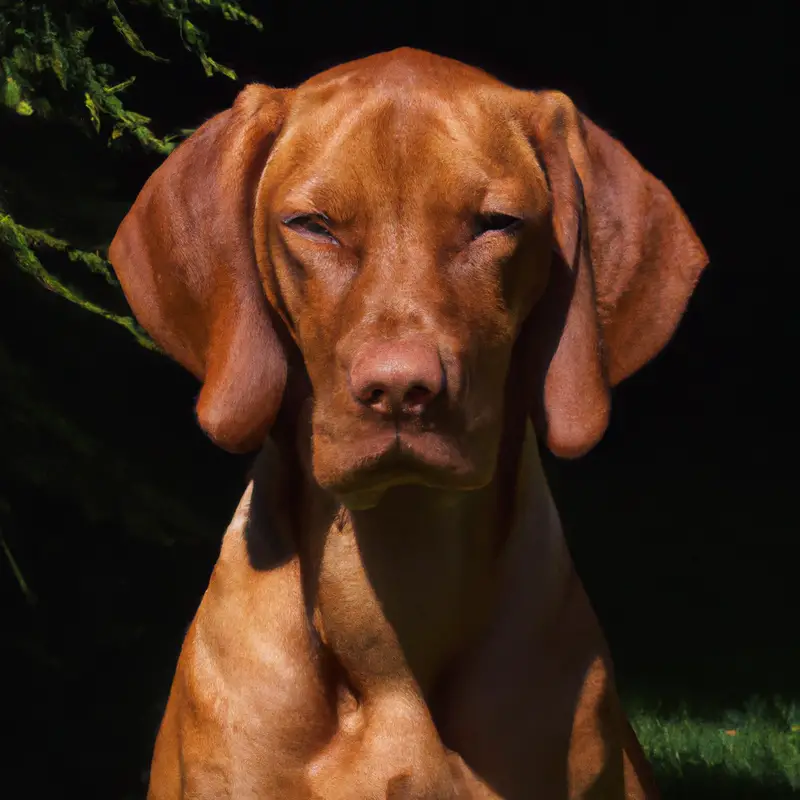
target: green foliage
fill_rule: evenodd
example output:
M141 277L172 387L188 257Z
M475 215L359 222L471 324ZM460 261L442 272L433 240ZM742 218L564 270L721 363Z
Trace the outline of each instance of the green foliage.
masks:
M122 99L137 76L116 77L114 65L96 61L91 54L91 37L96 26L110 24L130 49L143 58L166 65L168 59L151 51L127 20L117 0L77 0L34 2L27 0L0 0L0 105L17 115L73 125L90 135L102 135L111 147L130 139L146 151L166 157L190 129L160 136L154 131L151 118L128 107ZM17 265L52 291L90 311L126 327L144 346L154 347L131 318L113 313L84 297L81 291L66 284L43 265L36 251L56 251L115 285L110 269L102 254L74 247L67 241L33 225L22 225L5 202L0 185L0 241L11 252ZM233 0L131 0L134 4L147 7L174 26L184 47L196 55L207 77L217 73L234 80L236 72L213 59L208 52L208 36L192 20L196 10L219 12L226 21L242 22L261 30L261 23Z
M195 26L189 18L190 5L221 11L225 19L231 21L242 21L261 30L263 26L258 19L242 10L238 3L224 0L167 0L138 0L143 4L158 7L164 16L175 22L186 46L197 54L208 77L218 72L232 79L236 78L234 71L220 64L209 56L206 49L208 38L206 34Z
M114 67L106 63L96 63L86 51L95 26L109 18L122 39L140 56L164 63L169 61L147 48L128 22L115 0L73 0L67 3L47 2L31 3L26 0L4 1L0 5L3 11L0 23L0 72L3 104L23 115L39 114L46 116L60 114L79 124L90 124L98 133L105 122L109 127L111 140L126 134L132 135L145 147L165 155L175 147L175 137L159 137L149 128L150 118L127 109L119 96L135 81L135 75L114 83ZM220 11L226 20L241 21L261 29L261 22L230 0L134 0L140 5L149 6L174 23L185 47L195 53L208 77L218 72L233 80L237 77L233 70L215 61L207 52L208 35L194 24L191 17L192 7ZM77 114L76 100L85 107L87 113ZM52 85L51 78L56 78L57 87Z
M147 348L157 350L156 345L143 332L132 317L116 314L85 298L77 289L71 288L52 273L46 270L32 248L44 246L66 254L70 261L83 263L91 271L104 277L107 282L113 285L118 285L107 262L96 253L91 253L70 247L66 241L58 239L42 231L26 228L16 223L9 215L0 213L0 241L9 246L15 257L16 263L25 271L37 279L43 286L88 311L99 315L124 327L131 332L138 341Z

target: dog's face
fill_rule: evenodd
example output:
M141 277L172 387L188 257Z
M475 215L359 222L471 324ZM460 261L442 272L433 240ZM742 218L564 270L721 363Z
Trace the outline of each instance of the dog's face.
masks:
M276 141L259 186L254 221L257 258L269 299L284 319L302 353L313 390L313 468L317 482L354 504L373 503L387 486L411 482L446 488L476 488L491 480L501 433L504 383L511 350L521 324L546 283L552 239L546 179L525 139L503 114L503 90L445 96L432 85L403 81L372 86L340 86L332 100L329 85L315 86L295 99L292 113Z
M196 407L200 424L216 443L234 452L258 449L284 406L289 346L298 348L312 387L312 465L316 480L355 508L375 504L387 487L405 482L452 489L479 488L492 479L504 422L504 393L515 340L526 346L514 351L514 374L538 433L555 454L572 457L585 453L601 438L609 419L609 388L652 359L672 335L708 257L672 195L618 143L583 116L563 94L514 90L477 69L424 52L402 48L337 67L290 91L253 84L241 93L232 107L208 121L154 172L118 231L108 254L138 320L161 347L204 382Z

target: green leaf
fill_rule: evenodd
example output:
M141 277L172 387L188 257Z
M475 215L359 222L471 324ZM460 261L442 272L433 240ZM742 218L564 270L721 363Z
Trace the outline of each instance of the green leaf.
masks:
M135 82L137 76L133 76L113 86L104 86L103 91L107 94L112 95L125 90L126 89Z
M192 22L184 18L182 28L183 34L187 42L192 45L196 45L204 40L203 34Z
M50 65L53 71L56 75L63 89L67 90L67 78L65 70L65 63L66 59L63 51L60 45L57 41L53 41L52 46L52 55L50 61Z
M4 104L12 108L16 108L21 103L21 89L18 83L11 74L7 74L3 98Z
M97 107L92 97L91 97L88 92L85 95L85 104L90 113L93 125L96 131L99 132L101 123Z
M120 33L127 43L137 54L158 62L168 63L168 59L159 56L154 53L145 47L138 35L131 27L120 11L115 0L108 0L107 5L108 9L112 12L112 20L115 28Z
M203 52L200 57L206 75L210 77L214 73L220 73L233 80L237 79L236 73L231 69L220 64Z

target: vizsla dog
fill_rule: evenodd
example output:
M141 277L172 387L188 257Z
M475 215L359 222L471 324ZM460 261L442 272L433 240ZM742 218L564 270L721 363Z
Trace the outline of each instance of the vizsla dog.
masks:
M164 350L203 381L196 408L200 424L214 442L231 451L260 451L247 488L224 539L211 582L185 640L152 762L149 799L374 800L657 798L646 759L621 707L603 634L573 566L539 458L540 445L563 457L579 457L600 440L610 417L610 389L650 360L670 340L708 257L671 193L560 93L520 91L460 62L402 48L337 67L290 91L254 84L177 149L150 178L116 235L109 254L136 316Z

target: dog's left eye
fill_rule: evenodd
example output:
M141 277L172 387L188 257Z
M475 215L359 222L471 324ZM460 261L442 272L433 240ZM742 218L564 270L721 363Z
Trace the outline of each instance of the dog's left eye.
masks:
M338 241L328 228L323 219L315 215L306 214L289 217L283 220L285 225L304 235L315 240L329 242L338 244Z
M487 233L495 231L507 233L511 233L519 229L522 224L523 220L507 214L497 213L491 213L478 216L475 222L473 230L473 235L475 239Z

